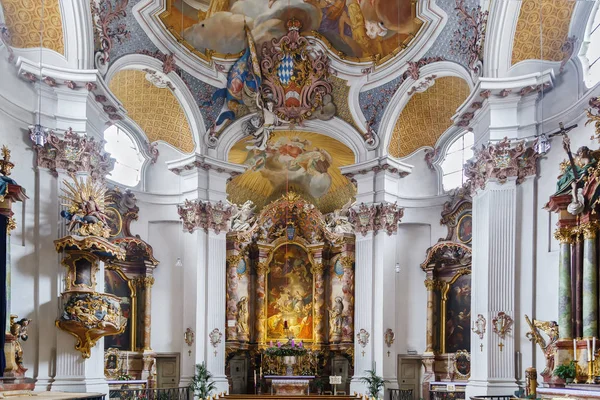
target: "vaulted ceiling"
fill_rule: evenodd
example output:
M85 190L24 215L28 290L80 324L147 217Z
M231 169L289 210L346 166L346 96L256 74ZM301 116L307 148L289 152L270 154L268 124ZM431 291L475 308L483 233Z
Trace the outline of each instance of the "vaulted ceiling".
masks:
M109 85L111 90L122 103L131 119L139 125L146 134L150 142L161 140L166 142L185 153L192 153L195 147L190 127L185 114L179 102L169 87L159 88L146 79L146 72L137 70L120 70L111 80Z
M436 79L434 84L422 93L415 93L405 106L396 122L388 150L392 156L400 158L405 157L422 147L434 147L440 137L453 123L451 118L459 107L469 95L470 89L466 81L457 77L442 77Z
M43 47L53 50L61 54L64 54L64 47L63 28L59 0L44 0L42 9L40 0L2 0L1 3L4 15L6 25L10 33L13 46L19 48L37 48L40 44L40 29L43 33Z
M563 47L568 37L570 22L576 1L564 0L522 0L513 46L512 65L527 59L540 59L552 61L561 61L567 53Z

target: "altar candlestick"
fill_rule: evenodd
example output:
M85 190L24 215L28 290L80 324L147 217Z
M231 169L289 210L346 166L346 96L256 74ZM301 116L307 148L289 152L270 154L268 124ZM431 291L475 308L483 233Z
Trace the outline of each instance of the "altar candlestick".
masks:
M573 339L573 346L574 354L573 359L576 360L577 360L577 340L575 339Z
M596 345L596 337L593 337L593 342L592 357L592 361L596 360L595 359Z
M263 370L261 366L260 368L260 375L259 375L261 379L263 376Z
M256 370L254 370L254 385L256 388L257 383Z
M587 360L588 362L591 361L591 353L590 342L589 337L586 341L587 349Z

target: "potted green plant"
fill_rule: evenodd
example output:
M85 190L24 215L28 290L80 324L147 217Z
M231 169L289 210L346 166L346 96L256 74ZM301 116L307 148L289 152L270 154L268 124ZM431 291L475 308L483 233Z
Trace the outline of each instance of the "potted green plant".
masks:
M379 398L380 391L384 388L385 384L389 381L384 380L382 377L378 376L374 370L365 370L366 376L361 377L360 381L367 384L367 388L369 393L369 397L375 398Z
M555 368L554 375L562 379L567 383L572 383L576 375L576 364L574 360L571 360L569 363L561 365Z
M322 395L325 385L325 381L323 379L319 378L315 380L315 386L319 395Z
M196 364L196 372L190 384L190 388L196 396L200 399L206 399L210 396L212 391L216 389L215 383L211 381L212 375L208 370L204 362L200 364Z

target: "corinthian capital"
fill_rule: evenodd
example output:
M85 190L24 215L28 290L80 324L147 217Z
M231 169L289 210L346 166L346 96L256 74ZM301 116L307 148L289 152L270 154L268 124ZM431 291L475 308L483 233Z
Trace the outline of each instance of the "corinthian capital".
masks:
M501 141L484 146L480 149L475 151L475 160L467 162L465 166L465 175L468 179L468 183L472 193L479 189L484 189L489 180L495 180L502 184L510 178L516 177L517 184L521 183L527 176L537 175L537 159L541 156L534 150L535 142L528 145L525 141L511 142L506 138Z

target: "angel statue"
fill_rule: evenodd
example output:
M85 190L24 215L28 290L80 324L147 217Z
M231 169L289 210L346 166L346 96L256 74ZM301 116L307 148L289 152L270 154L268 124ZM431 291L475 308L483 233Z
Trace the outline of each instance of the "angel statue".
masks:
M110 237L109 218L105 211L105 195L107 190L103 185L94 182L90 179L84 182L84 179L78 180L73 176L74 186L65 180L65 186L62 190L64 194L59 197L66 202L62 204L69 209L61 211L60 215L67 220L67 228L69 232L83 236L99 236L107 238Z
M256 149L262 151L266 150L269 139L275 127L280 125L283 123L288 123L289 121L279 118L274 111L275 101L271 98L267 98L264 102L261 98L259 92L256 95L256 103L258 107L262 112L262 125L257 124L258 119L252 119L251 122L257 129L253 134L254 138L248 142L253 144L245 147L249 150L253 150Z
M354 232L354 228L353 224L349 220L349 213L351 208L354 204L351 198L347 203L343 205L341 209L336 210L326 216L326 224L328 229L332 232L339 234L352 233Z
M231 204L232 208L231 227L231 231L243 232L249 230L251 226L255 219L252 215L255 208L254 204L251 200L247 200L243 205L239 206L235 204Z

